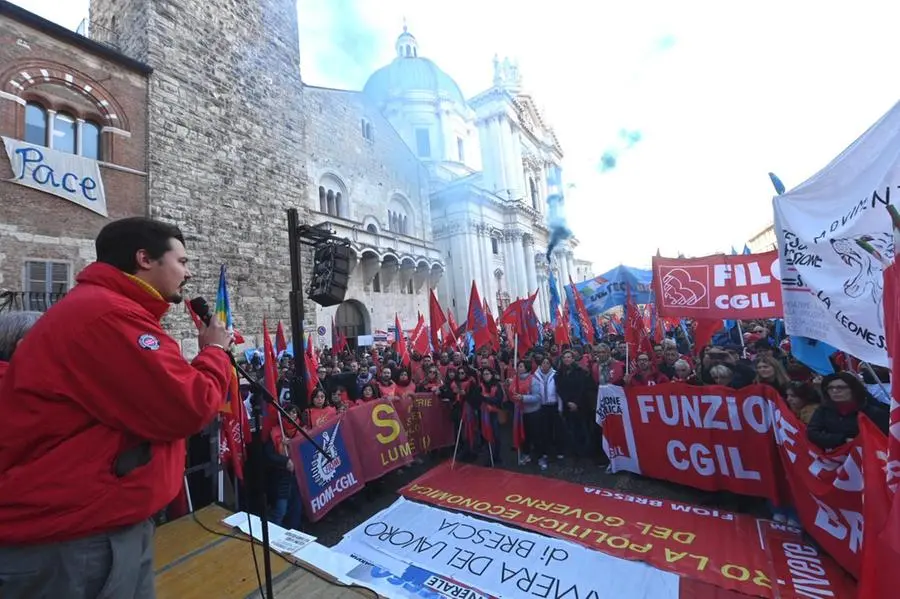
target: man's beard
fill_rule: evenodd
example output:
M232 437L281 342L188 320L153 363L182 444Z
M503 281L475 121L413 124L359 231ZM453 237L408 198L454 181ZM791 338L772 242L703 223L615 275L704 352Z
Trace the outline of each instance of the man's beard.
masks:
M184 298L182 292L178 291L170 295L167 299L168 302L172 304L179 304L183 302Z

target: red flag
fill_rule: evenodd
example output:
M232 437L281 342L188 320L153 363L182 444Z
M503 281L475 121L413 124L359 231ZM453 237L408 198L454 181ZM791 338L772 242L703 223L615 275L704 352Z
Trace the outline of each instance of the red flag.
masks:
M557 314L555 329L554 330L554 339L557 345L571 345L571 340L569 331L569 327L568 304L563 311L562 317ZM559 308L557 308L557 312L559 312Z
M422 355L429 353L429 341L426 329L425 320L423 315L419 312L418 322L411 336L410 343L412 350Z
M595 334L592 321L580 293L569 276L569 283L572 289L575 303L575 314L580 326L582 341L589 343L594 343Z
M885 457L888 451L886 439L874 424L866 416L859 416L860 435L862 439L864 492L863 519L865 526L863 537L860 582L857 595L859 599L879 599L895 596L897 583L896 567L900 560L900 492L892 493L884 476L892 477L891 469L886 463Z
M280 354L287 349L287 344L284 331L283 323L280 320L277 327L275 345L276 356Z
M487 318L488 329L491 341L491 348L495 351L499 351L500 347L499 336L499 332L496 321L495 321L492 313L485 299L483 302L483 308Z
M332 352L336 355L343 351L347 348L347 341L345 336L337 330L333 316L331 320L332 324Z
M627 289L626 302L626 311L625 340L628 347L629 362L635 362L638 353L646 353L650 356L653 356L653 348L647 335L642 315L630 294L630 285Z
M447 320L437 298L433 289L431 288L429 302L429 315L430 331L432 348L436 351L441 349L440 335L439 334Z
M273 399L278 400L277 383L278 375L277 360L271 338L268 331L266 319L264 318L263 323L264 357L264 386ZM279 426L278 412L274 407L264 403L263 439L267 440L271 434L271 430Z
M444 343L444 348L458 348L459 343L458 336L459 327L452 312L448 307L447 316L447 321L449 328L449 333Z
M409 366L411 362L407 346L407 342L404 338L403 331L398 313L395 313L395 323L396 331L395 335L396 343L396 349L399 355L401 365L405 366Z
M472 335L475 344L476 350L486 345L491 345L490 332L488 326L488 322L475 282L473 281L470 294L467 319L467 329Z
M318 368L318 361L314 351L311 336L306 339L305 347L304 358L307 374L307 393L309 398L312 398L313 392L319 384L319 380L317 372Z
M714 334L723 327L722 321L718 319L696 319L694 322L694 353L698 355L702 348L710 344Z

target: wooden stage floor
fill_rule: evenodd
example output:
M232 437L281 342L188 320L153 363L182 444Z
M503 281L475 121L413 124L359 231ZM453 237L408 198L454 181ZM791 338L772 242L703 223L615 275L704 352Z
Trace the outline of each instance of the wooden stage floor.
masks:
M231 513L221 507L213 505L196 512L197 519L212 530L222 533L240 535L241 539L218 536L204 529L189 515L159 527L155 535L155 580L158 599L250 599L259 597L258 584L249 539L239 532L228 528L220 522ZM271 559L275 597L283 598L321 599L375 597L374 591L345 587L329 582L334 579L322 572L321 577L282 558L279 554L272 552ZM256 543L254 547L262 578L263 560L261 547Z

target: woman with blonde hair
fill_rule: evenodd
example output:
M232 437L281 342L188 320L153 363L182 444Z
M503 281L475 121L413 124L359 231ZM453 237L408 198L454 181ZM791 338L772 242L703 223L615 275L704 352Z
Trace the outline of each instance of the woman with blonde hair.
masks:
M756 361L756 372L755 383L768 385L778 391L781 396L784 397L790 382L790 378L780 361L770 356L761 356Z

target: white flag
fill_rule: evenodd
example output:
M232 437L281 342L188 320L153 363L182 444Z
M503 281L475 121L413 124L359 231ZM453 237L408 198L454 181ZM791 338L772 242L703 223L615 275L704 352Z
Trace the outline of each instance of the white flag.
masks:
M874 364L888 366L883 319L883 269L894 257L892 224L885 205L900 203L900 102L826 167L800 186L774 199L775 227L779 247L786 333L819 340Z

